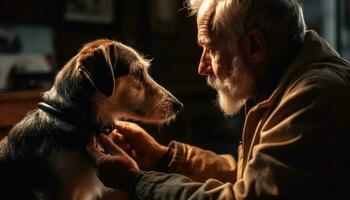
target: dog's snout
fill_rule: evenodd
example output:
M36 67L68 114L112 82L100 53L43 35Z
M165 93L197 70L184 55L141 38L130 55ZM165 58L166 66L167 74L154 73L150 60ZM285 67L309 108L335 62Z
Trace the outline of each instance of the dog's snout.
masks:
M183 109L183 105L180 101L177 101L173 102L173 110L177 113L178 113Z

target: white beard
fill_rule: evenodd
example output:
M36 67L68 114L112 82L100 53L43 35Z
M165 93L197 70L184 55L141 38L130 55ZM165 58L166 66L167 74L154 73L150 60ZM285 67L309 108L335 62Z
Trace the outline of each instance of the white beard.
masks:
M231 116L237 114L245 104L247 100L243 99L236 98L232 96L230 94L220 90L218 90L217 103L218 101L219 106L224 114L224 115L229 116Z
M241 67L238 64L238 59L239 58L235 57L232 62L232 70L227 74L222 74L217 77L213 75L209 76L207 80L209 86L215 89L218 93L217 98L217 102L224 115L231 116L239 112L249 98L251 94L253 81L250 78L247 73L242 74L242 70L238 69Z

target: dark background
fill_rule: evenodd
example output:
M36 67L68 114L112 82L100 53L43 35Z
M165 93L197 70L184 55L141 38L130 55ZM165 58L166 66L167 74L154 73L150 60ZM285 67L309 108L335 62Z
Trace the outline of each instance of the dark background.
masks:
M202 50L197 46L195 17L189 15L188 11L185 7L183 0L113 0L113 23L99 23L95 22L67 20L63 17L68 3L64 0L0 0L0 26L4 27L21 25L46 27L52 30L53 36L54 54L52 58L52 75L47 74L47 79L52 80L52 76L73 56L77 53L84 43L100 38L107 38L120 41L136 49L144 54L146 58L153 58L151 72L154 79L174 94L185 105L184 109L173 123L161 127L145 125L146 129L162 144L166 144L173 139L213 150L219 153L235 153L235 146L239 142L243 123L243 112L233 117L225 118L214 103L216 93L207 86L205 78L197 75L197 66ZM336 6L333 15L335 20L329 23L335 23L334 32L330 34L330 40L342 53L347 54L350 44L348 37L344 38L338 33L348 33L349 25L348 14L349 2L342 0L331 0ZM329 8L316 8L321 5L318 1L306 1L302 1L305 11L306 20L311 28L315 29L326 36L328 28L324 28L325 20L317 11L321 9L329 10ZM166 12L170 12L169 19L165 20L160 17L162 12L158 7L161 1L168 1ZM340 3L346 6L339 7ZM27 88L16 88L24 90ZM336 13L345 13L341 15Z

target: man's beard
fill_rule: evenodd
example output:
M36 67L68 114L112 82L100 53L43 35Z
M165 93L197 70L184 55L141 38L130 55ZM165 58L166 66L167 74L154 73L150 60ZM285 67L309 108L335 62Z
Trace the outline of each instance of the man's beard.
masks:
M252 80L249 78L247 73L242 73L241 65L238 65L238 61L237 57L233 59L231 71L227 72L227 74L218 74L218 76L212 75L208 76L207 81L209 86L217 90L218 95L217 96L217 102L219 106L223 113L227 116L231 116L239 112L245 104L247 100L251 95L252 88Z

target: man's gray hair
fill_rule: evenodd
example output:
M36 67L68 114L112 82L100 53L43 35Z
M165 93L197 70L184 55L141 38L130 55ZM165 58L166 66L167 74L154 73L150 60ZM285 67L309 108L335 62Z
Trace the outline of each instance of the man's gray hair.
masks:
M256 29L262 32L268 41L272 42L287 39L300 39L302 40L305 33L306 27L301 6L297 0L187 0L187 3L192 14L197 14L201 3L205 1L212 1L216 6L213 18L212 25L213 29L221 34L237 38L233 38L236 42L247 34L251 29Z

